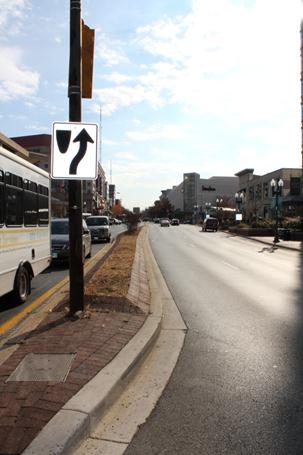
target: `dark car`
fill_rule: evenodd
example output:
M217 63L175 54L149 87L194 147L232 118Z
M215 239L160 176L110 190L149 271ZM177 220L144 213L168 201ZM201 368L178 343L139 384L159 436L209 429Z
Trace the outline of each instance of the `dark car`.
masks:
M64 261L69 261L69 218L58 218L51 220L51 254L53 260ZM82 220L83 233L82 237L83 259L91 256L91 236L85 220Z
M217 218L211 217L209 217L205 219L203 224L202 227L202 231L217 231L218 229L218 222Z

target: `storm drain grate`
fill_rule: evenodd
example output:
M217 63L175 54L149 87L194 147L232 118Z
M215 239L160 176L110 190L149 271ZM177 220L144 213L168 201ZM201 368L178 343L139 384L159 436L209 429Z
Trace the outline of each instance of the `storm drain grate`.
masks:
M75 356L75 353L65 354L35 354L31 353L26 355L26 356L17 367L7 380L7 381L45 381L64 382L70 370L72 362Z

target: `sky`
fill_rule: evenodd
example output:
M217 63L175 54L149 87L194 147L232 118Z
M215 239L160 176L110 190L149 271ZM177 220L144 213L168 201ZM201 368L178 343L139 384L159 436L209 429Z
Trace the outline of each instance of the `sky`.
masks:
M163 190L181 183L184 172L198 172L203 179L213 176L231 176L245 168L254 168L258 176L283 167L301 167L300 50L300 23L303 10L301 0L82 0L82 16L86 24L95 30L93 97L82 104L82 122L101 124L101 161L109 183L113 183L124 206L130 209L138 205L142 209L153 204ZM0 112L1 132L10 137L44 133L51 134L53 122L68 122L67 83L68 79L70 2L66 0L0 0Z

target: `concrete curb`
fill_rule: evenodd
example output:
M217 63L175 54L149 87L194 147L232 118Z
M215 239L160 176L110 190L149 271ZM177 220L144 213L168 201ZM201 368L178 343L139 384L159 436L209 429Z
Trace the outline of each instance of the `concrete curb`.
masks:
M153 346L156 341L161 329L162 311L161 274L152 255L147 236L146 230L144 234L144 254L146 261L147 271L151 294L151 312L142 327L126 346L119 352L117 356L73 397L63 407L49 422L25 450L22 455L60 455L72 454L75 448L92 432L97 423L124 388Z

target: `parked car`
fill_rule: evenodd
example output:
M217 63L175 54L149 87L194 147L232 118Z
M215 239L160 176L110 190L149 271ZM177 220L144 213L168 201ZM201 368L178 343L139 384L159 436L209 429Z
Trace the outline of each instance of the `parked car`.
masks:
M202 226L202 231L217 231L218 229L218 222L217 218L211 217L209 217L205 219Z
M69 218L55 218L51 220L51 250L52 260L65 261L69 260ZM86 223L85 220L82 220L83 233L82 234L83 260L84 259L91 256L91 235Z
M170 225L169 219L164 218L160 220L160 226L163 227L169 227Z
M83 212L82 215L83 219L86 220L89 216L93 215L91 213L87 212Z
M119 225L122 224L122 221L116 218L113 218L113 224Z
M171 220L171 225L174 226L172 225L178 226L180 223L179 219L174 218Z
M95 240L99 241L104 240L110 243L111 237L110 221L108 216L94 216L94 215L87 218L86 221L88 228L89 229L91 233L92 241L96 241Z
M154 223L160 223L160 219L158 218L154 218L153 222L154 220Z

